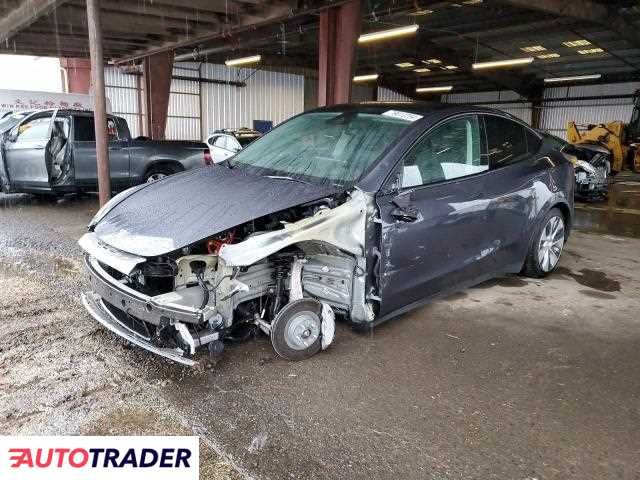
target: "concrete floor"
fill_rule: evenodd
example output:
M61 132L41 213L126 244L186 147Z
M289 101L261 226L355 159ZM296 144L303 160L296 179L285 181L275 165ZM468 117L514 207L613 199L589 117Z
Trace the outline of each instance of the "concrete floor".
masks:
M276 357L266 338L228 348L217 365L202 369L186 369L149 356L101 329L83 311L77 297L85 282L75 241L96 209L94 198L66 200L54 205L22 196L0 197L0 429L8 434L53 433L123 433L194 432L204 440L206 478L233 478L250 475L262 478L509 478L517 479L636 478L640 468L640 314L640 239L640 186L634 176L618 177L608 204L583 204L577 210L577 229L571 237L557 273L542 281L513 276L495 280L437 302L380 326L370 334L357 334L340 324L333 347L307 361L292 364Z

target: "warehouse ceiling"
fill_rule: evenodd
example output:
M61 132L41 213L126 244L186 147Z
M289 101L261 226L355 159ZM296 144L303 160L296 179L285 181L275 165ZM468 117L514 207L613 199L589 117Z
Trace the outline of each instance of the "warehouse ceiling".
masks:
M457 92L510 89L530 98L540 93L545 79L581 75L601 75L590 82L603 83L638 79L640 68L640 6L634 1L562 0L461 0L449 1L387 0L362 0L362 32L366 33L415 24L419 27L415 35L358 46L356 74L379 74L378 83L415 98L417 87L451 86ZM318 15L322 8L343 3L339 1L267 0L103 0L101 4L105 55L108 60L121 64L133 63L146 54L173 49L179 59L221 63L232 57L261 54L261 68L279 70L284 69L309 73L317 69ZM77 57L89 56L84 0L0 0L0 52ZM532 56L531 64L505 69L475 70L472 63L513 59Z

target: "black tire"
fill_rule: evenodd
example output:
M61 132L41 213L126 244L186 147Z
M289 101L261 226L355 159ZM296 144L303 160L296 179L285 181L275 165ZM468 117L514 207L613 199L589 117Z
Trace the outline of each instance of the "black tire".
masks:
M317 353L321 348L321 318L322 305L317 300L305 298L291 302L280 310L271 324L271 329L270 336L273 348L278 355L288 360L296 361L306 359ZM292 321L298 322L311 321L317 322L317 332L311 332L310 336L314 335L315 339L312 343L304 347L294 348L290 345L292 341L289 328ZM288 343L287 336L291 339Z
M559 209L553 208L546 214L536 232L530 246L523 268L522 273L528 277L539 278L545 277L554 271L558 266L563 249L566 236L566 224L564 216ZM542 236L550 233L548 229L551 225L552 219L560 219L562 228L562 239L556 262L551 261L553 257L551 257L549 263L545 262L548 257L540 257L543 256L541 243L545 242ZM558 233L556 238L560 238L560 233Z
M144 178L144 182L151 182L152 178L161 176L164 177L171 175L180 171L176 166L168 164L162 164L158 165L155 165L149 168L145 174ZM155 178L156 181L160 178Z

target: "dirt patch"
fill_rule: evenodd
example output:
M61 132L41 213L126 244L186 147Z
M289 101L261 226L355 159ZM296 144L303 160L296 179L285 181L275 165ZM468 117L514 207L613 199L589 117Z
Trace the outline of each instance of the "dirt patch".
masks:
M607 277L606 273L601 271L589 269L581 269L578 274L567 268L563 267L559 267L556 271L558 274L570 277L580 284L602 292L611 292L620 291L620 282Z
M607 299L614 300L618 298L614 295L609 294L598 291L588 290L579 290L579 294L580 293L586 296L599 299Z
M517 276L506 276L487 281L473 288L477 288L484 289L491 288L495 286L499 286L503 287L512 288L524 287L528 285L528 282L522 278Z

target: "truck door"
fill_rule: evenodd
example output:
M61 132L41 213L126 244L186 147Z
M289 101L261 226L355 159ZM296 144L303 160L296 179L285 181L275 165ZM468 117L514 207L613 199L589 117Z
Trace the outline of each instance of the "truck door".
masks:
M73 119L73 142L75 173L77 185L87 188L93 188L97 186L97 164L94 119L93 115L76 115ZM115 117L108 117L107 121L110 173L113 189L125 188L130 185L130 177L129 138L120 138Z
M12 190L41 191L51 190L51 164L48 152L51 141L57 111L48 111L34 114L26 118L11 131L4 145L3 152L6 173Z

